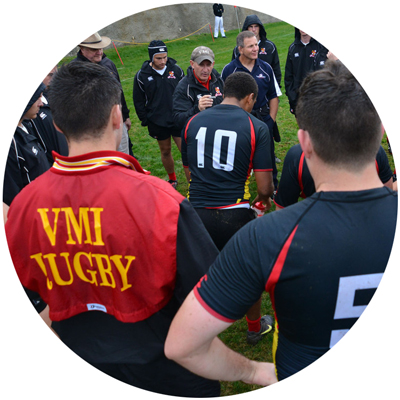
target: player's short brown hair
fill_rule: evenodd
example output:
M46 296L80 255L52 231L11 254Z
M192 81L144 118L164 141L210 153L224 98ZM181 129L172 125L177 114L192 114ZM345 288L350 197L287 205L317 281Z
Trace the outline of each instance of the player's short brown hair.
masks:
M49 102L51 106L53 119L56 125L60 128L67 138L78 140L88 136L94 137L98 137L102 135L110 117L112 107L117 104L121 104L121 93L122 89L119 83L108 68L99 65L95 63L75 61L61 67L54 76L49 87Z
M296 116L299 127L304 130L308 131L316 153L326 164L352 168L353 171L363 169L367 163L374 160L378 151L381 139L381 121L371 101L359 83L346 67L339 61L327 61L324 68L309 75L304 80L299 91L299 98L296 109Z
M237 47L244 47L244 40L247 38L256 37L254 33L251 31L243 31L239 33L236 39Z

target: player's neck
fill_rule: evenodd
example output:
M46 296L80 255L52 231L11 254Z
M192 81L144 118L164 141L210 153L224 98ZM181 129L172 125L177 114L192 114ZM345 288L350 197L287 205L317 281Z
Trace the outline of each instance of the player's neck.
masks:
M240 101L235 98L231 97L225 97L222 103L221 104L227 105L231 105L236 106L242 108L241 105Z
M101 137L94 137L89 135L82 137L78 141L72 140L68 140L69 154L70 157L77 156L85 154L92 152L103 151L116 151L118 147L116 136L115 132L110 132L106 131Z
M371 163L366 168L359 172L352 171L348 168L331 168L324 165L314 166L314 168L309 168L314 180L315 186L317 192L324 191L356 191L373 189L383 186L377 174L375 164Z

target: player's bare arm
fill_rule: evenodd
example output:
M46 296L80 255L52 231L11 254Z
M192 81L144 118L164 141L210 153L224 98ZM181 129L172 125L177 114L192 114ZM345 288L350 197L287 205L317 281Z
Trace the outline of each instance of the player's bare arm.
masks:
M252 361L228 348L217 336L232 324L218 319L205 310L191 291L172 322L165 344L165 352L166 356L193 372L201 376L216 380L229 381L242 381L246 383L267 386L277 381L274 364Z

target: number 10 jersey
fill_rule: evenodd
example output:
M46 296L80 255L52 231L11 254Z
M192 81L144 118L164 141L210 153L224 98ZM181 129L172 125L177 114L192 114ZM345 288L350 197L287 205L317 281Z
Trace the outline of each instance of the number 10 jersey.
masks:
M228 208L239 207L248 208L250 199L249 186L249 178L252 170L257 171L272 171L272 162L269 150L270 137L267 125L238 106L232 105L220 104L197 114L189 120L182 134L182 156L183 166L191 171L191 177L188 197L194 208Z

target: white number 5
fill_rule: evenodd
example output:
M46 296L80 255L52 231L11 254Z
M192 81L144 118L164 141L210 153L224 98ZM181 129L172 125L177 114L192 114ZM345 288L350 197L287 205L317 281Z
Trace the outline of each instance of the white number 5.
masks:
M375 274L363 275L345 277L341 277L339 281L339 286L334 318L335 319L359 318L367 306L368 305L361 305L355 306L354 301L355 295L357 290L376 289L380 283L383 273L379 273ZM334 330L331 332L330 349L347 333L348 329L344 329L342 330Z

